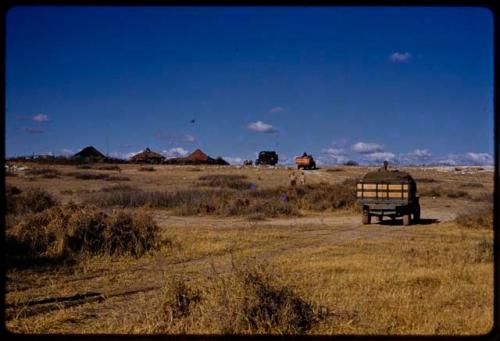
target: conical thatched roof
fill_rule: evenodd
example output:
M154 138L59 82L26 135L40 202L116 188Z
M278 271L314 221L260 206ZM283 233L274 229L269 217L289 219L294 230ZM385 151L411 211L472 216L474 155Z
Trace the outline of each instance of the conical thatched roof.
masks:
M171 164L177 164L181 165L190 164L196 164L219 165L230 165L226 161L221 158L214 159L209 156L199 149L197 149L187 157L179 158L173 158L166 161L166 163Z
M74 155L73 154L73 158L105 158L105 156L95 148L92 146L88 146L84 148L79 152Z
M205 162L209 160L210 158L209 156L199 149L196 149L195 151L185 158L185 160L192 161L198 161Z
M145 150L131 157L130 160L131 162L144 163L160 163L164 161L165 157L162 155L158 153L152 151L148 148L145 149Z

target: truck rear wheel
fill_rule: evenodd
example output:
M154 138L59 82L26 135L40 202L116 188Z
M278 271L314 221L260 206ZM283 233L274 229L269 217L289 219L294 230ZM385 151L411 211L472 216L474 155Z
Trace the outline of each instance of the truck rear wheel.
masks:
M403 225L407 226L408 225L410 224L410 214L406 214L404 215L403 216Z
M369 213L365 211L364 213L363 211L362 219L362 223L366 225L366 224L370 224L371 220L371 217Z
M416 211L414 214L414 221L418 223L420 220L420 211Z
M414 211L413 217L415 222L419 222L420 220L420 207L416 207L418 208Z

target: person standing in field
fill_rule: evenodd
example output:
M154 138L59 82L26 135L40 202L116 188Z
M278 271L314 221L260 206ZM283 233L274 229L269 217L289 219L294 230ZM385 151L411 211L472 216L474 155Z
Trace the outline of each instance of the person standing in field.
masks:
M299 174L299 181L301 185L305 185L305 175L304 171L301 171Z
M295 187L296 185L297 177L294 171L292 171L292 173L291 171L289 175L290 185L291 187Z

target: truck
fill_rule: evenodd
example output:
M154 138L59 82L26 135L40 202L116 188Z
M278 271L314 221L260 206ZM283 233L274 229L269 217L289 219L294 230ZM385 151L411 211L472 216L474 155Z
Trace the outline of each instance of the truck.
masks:
M371 216L376 216L380 222L386 215L394 220L397 217L402 217L403 221L403 225L408 225L412 222L419 222L421 213L420 210L419 197L417 193L417 187L416 183L410 174L397 170L388 170L388 163L384 161L384 166L378 170L367 173L356 185L356 192L357 202L362 210L362 224L371 224Z
M295 162L297 166L298 169L314 169L316 168L316 164L314 158L306 153L302 153L304 154L295 158Z
M274 151L261 151L259 154L258 158L255 162L255 165L269 165L273 166L277 164L278 160L278 154Z

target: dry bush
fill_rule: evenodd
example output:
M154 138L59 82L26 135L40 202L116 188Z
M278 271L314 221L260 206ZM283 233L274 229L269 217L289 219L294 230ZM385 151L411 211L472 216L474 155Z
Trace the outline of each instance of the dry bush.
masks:
M446 189L441 186L431 186L433 187L420 189L418 193L422 196L433 197L439 197L446 196L449 198L461 198L470 199L471 197L468 192L466 192L462 190Z
M62 176L61 172L55 169L47 168L31 168L26 170L25 174L30 176L34 176L46 178L58 178Z
M201 186L213 187L222 188L228 188L238 190L245 190L250 189L252 183L244 180L248 177L244 175L231 175L215 174L213 175L208 175L200 176L198 179Z
M312 327L322 319L316 306L296 294L294 290L280 279L269 266L244 264L237 267L233 266L232 271L226 274L213 276L210 281L206 283L204 287L194 290L183 283L175 282L174 286L168 289L164 310L166 323L164 331L168 333L200 333L229 334L300 334L308 332Z
M128 185L120 184L116 185L115 185L103 187L99 189L99 191L104 192L114 192L125 191L134 190L135 188Z
M296 187L296 193L300 208L318 211L322 211L330 209L349 208L355 206L356 202L355 181L351 180L347 180L340 184L330 184L322 183L315 185L307 185L303 187Z
M76 168L79 169L91 169L93 168L89 165L85 165L86 164L82 165L77 165Z
M71 176L77 179L82 180L97 180L116 181L127 181L131 180L127 177L114 176L104 173L79 172L68 172L70 173L66 173L66 175Z
M110 176L105 179L107 181L130 181L130 178L123 176Z
M148 192L133 188L118 189L113 191L93 193L88 199L87 203L93 203L101 207L137 207L146 206L154 208L161 208L172 209L178 215L205 215L210 214L228 216L235 216L260 214L266 217L293 216L300 216L300 210L310 210L321 211L355 207L356 202L354 180L350 180L340 184L327 184L309 185L293 188L287 188L281 187L272 189L241 191L228 189L205 189L181 190L169 192Z
M115 165L106 165L102 166L99 166L95 168L98 170L104 170L117 171L121 171L121 168L119 166Z
M190 287L183 280L173 277L167 287L165 295L165 301L163 305L163 310L167 319L168 323L172 324L177 319L189 316L195 304L199 303L201 299L201 294L200 290L194 290Z
M266 216L260 212L256 212L256 213L249 214L247 217L247 220L250 221L256 222L259 221L264 221L266 220Z
M449 190L445 192L447 196L447 197L452 198L470 198L470 197L469 193L461 190Z
M77 179L82 180L107 180L109 177L109 175L104 173L99 173L81 172L70 172L65 175L71 176Z
M149 250L157 249L160 245L159 236L159 229L150 215L141 211L133 213L128 213L118 210L111 212L106 221L105 228L103 232L103 236L104 242L102 250L107 254L113 255L118 254L129 254L137 257L142 255Z
M415 181L418 183L432 183L439 182L438 180L431 178L415 178Z
M17 209L17 199L20 193L22 192L18 187L7 184L6 185L5 190L6 210L6 214L16 213Z
M461 214L456 217L455 221L459 226L467 228L476 229L493 229L493 210L492 206L487 208L479 209Z
M482 188L485 186L481 183L473 182L470 182L466 183L460 184L460 187L463 188Z
M442 186L433 186L429 188L420 188L419 190L419 194L420 196L433 197L441 197L443 190Z
M329 168L325 170L328 172L343 172L344 170L340 168Z
M21 215L34 212L40 212L55 205L57 202L50 194L38 188L29 188L23 191L14 186L6 186L6 214Z
M493 203L494 199L494 196L492 192L480 192L479 194L472 196L471 200L478 202L482 202Z
M492 241L490 240L484 239L476 245L473 256L474 261L478 263L487 262L493 262L494 249L494 245Z
M14 227L8 231L8 237L11 242L8 246L7 255L34 258L64 259L68 260L87 255L104 254L113 255L126 254L139 257L149 250L157 249L160 245L158 228L150 216L142 212L126 212L114 210L108 214L98 208L90 206L79 206L70 203L64 206L56 206L38 213L32 213L27 215Z
M18 175L10 170L6 170L5 172L5 176L8 177L17 177Z
M139 171L152 172L157 170L153 167L141 167L137 170Z

